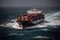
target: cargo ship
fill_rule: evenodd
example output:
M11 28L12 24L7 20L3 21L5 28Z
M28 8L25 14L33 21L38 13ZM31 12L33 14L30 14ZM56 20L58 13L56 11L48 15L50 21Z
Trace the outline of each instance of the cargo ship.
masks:
M23 28L31 26L39 23L44 21L44 17L45 18L43 13L42 10L38 10L37 8L32 8L34 9L27 10L27 14L21 14L17 17L17 21L21 28L22 27ZM22 26L21 27L21 25L22 25Z

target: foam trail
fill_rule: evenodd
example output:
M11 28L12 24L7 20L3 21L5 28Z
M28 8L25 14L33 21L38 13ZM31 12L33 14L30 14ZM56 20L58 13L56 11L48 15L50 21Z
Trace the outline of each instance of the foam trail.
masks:
M58 17L53 17L59 15L60 15L60 12L57 12L45 18L45 20L51 20Z

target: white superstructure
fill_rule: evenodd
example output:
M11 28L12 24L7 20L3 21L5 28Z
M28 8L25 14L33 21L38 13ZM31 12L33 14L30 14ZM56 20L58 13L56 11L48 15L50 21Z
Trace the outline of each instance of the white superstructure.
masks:
M35 8L32 8L34 9L28 10L27 11L28 14L37 13L42 13L42 10L39 10Z

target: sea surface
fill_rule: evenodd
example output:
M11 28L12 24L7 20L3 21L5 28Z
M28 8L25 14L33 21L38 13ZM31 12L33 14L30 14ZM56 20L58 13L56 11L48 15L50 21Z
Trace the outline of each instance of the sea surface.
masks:
M42 10L44 15L45 15L45 21L44 22L40 24L34 25L32 29L31 28L29 29L18 29L20 28L16 26L17 24L16 20L19 15L22 14L27 14L26 10L28 10L32 8L33 7L0 7L0 40L59 40L60 38L60 7L54 7L56 8L50 7L52 8L48 7L50 8L37 8L41 10ZM35 29L35 27L36 27L36 28ZM37 27L38 27L38 28L37 29Z

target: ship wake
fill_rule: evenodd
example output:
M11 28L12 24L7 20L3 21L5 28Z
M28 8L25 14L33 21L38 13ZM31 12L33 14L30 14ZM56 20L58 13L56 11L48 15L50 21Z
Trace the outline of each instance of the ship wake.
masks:
M52 15L52 12L49 16L48 14L50 13L44 15L47 15L45 17L45 21L39 24L33 26L27 27L25 29L38 28L48 27L50 26L48 25L53 26L55 27L53 28L58 28L54 26L58 25L60 26L60 18L59 20L60 16L60 12L54 12ZM17 24L16 19L11 19L13 20L8 20L11 22L5 22L1 24L0 25L1 26L7 27L11 28L22 29L18 23ZM38 19L38 21L39 21L39 20ZM36 23L36 22L35 21L35 23Z

